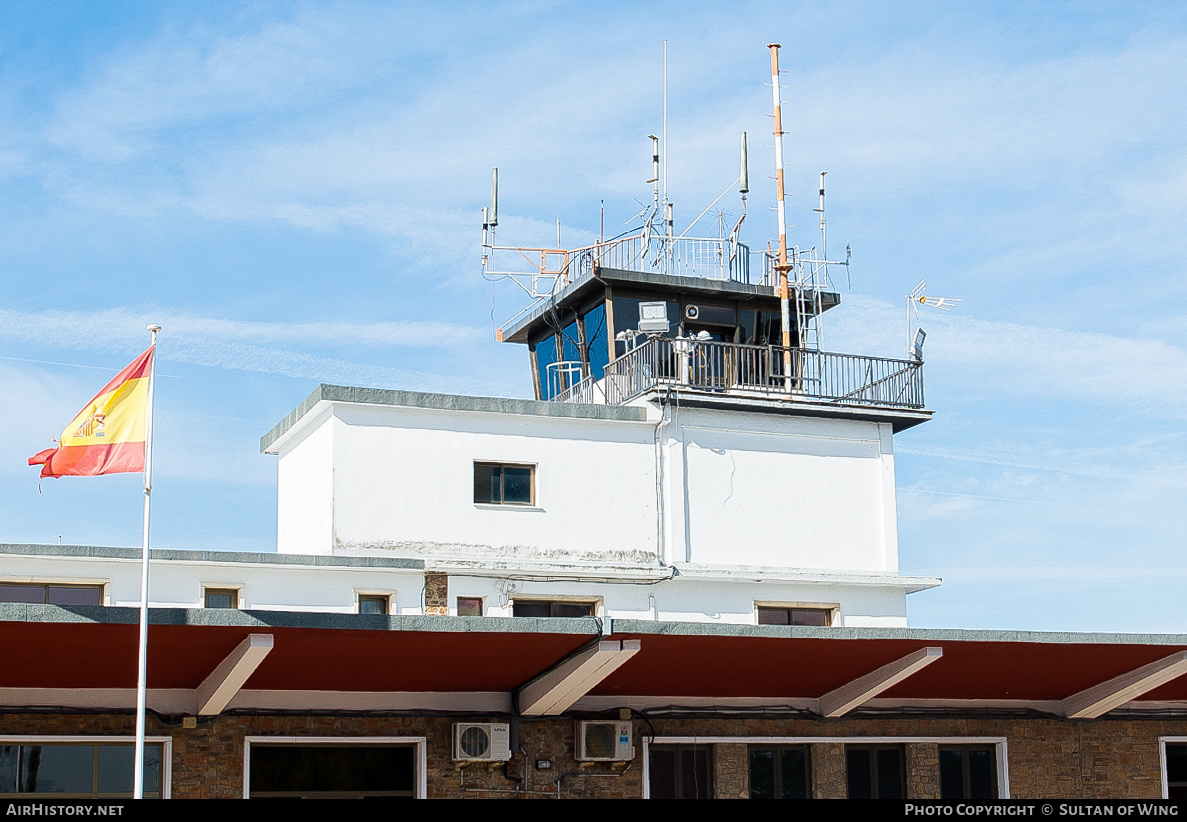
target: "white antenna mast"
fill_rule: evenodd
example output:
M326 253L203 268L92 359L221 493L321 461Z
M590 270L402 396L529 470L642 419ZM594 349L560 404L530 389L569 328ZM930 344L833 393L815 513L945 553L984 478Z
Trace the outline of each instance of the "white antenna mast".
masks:
M791 390L792 380L790 314L788 275L791 266L788 262L787 253L786 218L784 198L784 171L778 55L780 44L772 43L768 45L771 57L772 84L775 148L777 216L778 224L779 250L775 268L779 277L778 295L780 300L781 320L781 342L783 349L783 374L787 389Z

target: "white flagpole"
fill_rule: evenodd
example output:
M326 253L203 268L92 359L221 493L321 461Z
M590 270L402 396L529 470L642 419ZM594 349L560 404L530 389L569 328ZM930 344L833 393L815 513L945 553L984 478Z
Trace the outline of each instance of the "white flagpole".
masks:
M144 791L144 771L146 718L146 675L149 579L149 534L152 475L153 411L156 355L155 347L160 326L152 323L146 329L151 332L151 344L154 349L149 368L145 424L144 487L144 507L139 640L134 786L134 799L142 799Z

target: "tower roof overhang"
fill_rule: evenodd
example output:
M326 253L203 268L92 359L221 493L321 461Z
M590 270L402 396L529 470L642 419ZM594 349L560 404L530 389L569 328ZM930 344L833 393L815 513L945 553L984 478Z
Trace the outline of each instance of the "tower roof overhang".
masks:
M776 286L696 277L678 276L613 268L599 267L594 272L585 274L560 289L553 298L539 301L500 329L500 341L526 343L533 332L547 321L546 315L553 311L575 310L603 291L607 287L652 293L658 297L673 296L692 297L698 299L721 299L754 301L759 308L776 309L780 305ZM835 292L822 292L820 300L822 312L840 304L840 295ZM812 306L805 303L806 313L812 313Z

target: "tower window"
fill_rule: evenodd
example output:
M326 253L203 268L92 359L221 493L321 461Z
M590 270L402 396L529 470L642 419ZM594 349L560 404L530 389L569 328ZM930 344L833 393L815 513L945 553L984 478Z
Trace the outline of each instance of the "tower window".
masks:
M534 481L535 467L530 465L521 465L480 462L474 462L474 502L487 504L530 505L534 504Z

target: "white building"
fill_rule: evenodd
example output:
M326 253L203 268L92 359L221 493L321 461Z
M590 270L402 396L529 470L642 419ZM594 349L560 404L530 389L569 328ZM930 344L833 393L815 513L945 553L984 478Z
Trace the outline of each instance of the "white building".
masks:
M164 607L227 604L243 609L488 616L593 616L612 619L863 627L906 627L906 594L938 585L940 580L899 575L893 432L924 422L920 362L881 359L777 347L778 303L774 284L592 267L501 331L502 339L530 346L536 401L470 397L322 385L261 440L262 451L278 455L278 556L257 558L163 552L153 575L152 603ZM65 578L56 552L43 550L12 557L4 581L99 586L105 604L130 606L139 598L133 556L82 548ZM840 302L826 291L802 306L796 324L811 322L811 304L820 312ZM639 332L641 312L682 318L646 335Z

